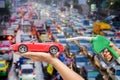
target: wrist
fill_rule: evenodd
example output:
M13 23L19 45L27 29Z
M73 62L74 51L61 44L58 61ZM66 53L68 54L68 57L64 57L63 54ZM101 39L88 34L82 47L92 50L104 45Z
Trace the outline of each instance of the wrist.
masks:
M58 58L51 58L50 62L49 60L50 64L52 64L54 67L57 63L58 61Z

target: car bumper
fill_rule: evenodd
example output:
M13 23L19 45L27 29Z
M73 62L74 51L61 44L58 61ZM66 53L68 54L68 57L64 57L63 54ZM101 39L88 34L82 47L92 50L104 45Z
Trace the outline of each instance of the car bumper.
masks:
M20 78L20 80L35 80L35 78L30 78L32 79L28 78Z
M35 80L35 76L27 75L25 76L20 76L18 77L22 80Z

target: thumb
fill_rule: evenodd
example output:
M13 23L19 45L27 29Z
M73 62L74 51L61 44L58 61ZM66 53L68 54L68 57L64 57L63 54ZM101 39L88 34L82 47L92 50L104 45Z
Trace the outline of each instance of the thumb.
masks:
M119 55L120 57L120 49L113 44L114 43L110 43L110 45Z
M110 43L110 46L116 51L119 49L112 43Z

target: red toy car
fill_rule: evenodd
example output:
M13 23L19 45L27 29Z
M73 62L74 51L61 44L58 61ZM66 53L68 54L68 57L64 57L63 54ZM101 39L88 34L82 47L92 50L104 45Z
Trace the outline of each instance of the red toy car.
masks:
M28 42L22 42L24 43L19 43L11 45L11 50L15 51L19 51L20 53L24 53L29 51L34 52L50 52L51 54L55 54L59 52L63 52L64 50L64 49L63 45L62 45L58 43L52 42L42 43Z

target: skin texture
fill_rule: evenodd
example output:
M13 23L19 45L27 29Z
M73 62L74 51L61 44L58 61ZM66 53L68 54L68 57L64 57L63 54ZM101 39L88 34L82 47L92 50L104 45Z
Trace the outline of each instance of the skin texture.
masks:
M119 55L120 57L120 49L118 49L112 42L110 45Z

